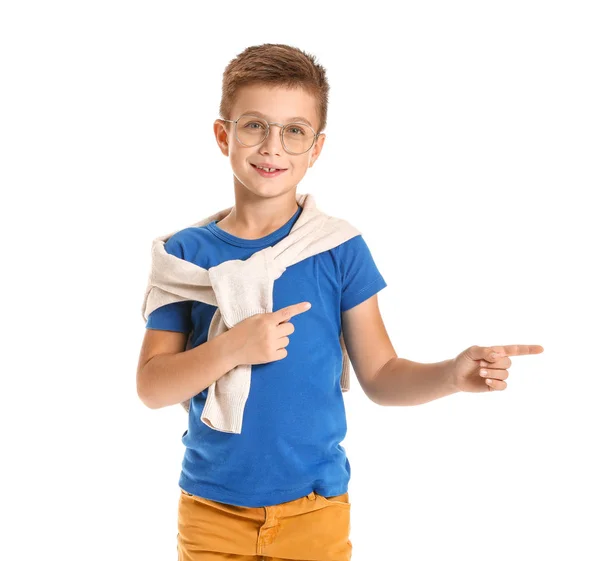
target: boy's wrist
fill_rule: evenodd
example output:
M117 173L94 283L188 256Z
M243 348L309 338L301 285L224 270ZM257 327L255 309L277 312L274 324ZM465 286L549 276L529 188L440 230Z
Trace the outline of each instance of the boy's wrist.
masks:
M228 371L244 363L242 355L242 345L239 339L238 332L234 328L229 329L221 334L223 341L223 350L228 359L228 365L229 369Z

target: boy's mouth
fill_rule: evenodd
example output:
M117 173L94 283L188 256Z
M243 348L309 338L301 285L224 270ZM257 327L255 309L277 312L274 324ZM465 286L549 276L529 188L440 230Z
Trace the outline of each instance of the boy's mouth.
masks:
M273 168L268 168L273 170L275 171L267 171L266 169L262 168L259 167L251 163L251 165L261 176L266 177L274 177L282 174L287 169Z

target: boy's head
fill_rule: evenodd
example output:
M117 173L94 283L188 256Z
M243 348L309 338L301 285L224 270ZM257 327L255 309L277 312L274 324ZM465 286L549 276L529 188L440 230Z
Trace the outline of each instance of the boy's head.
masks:
M324 68L315 62L315 57L291 46L276 44L266 44L247 48L228 64L224 72L220 116L214 123L214 132L221 151L230 158L235 182L257 194L274 196L293 190L319 156L325 139L324 131L326 124L329 87ZM284 170L271 177L255 169L260 163ZM279 124L287 125L284 130Z

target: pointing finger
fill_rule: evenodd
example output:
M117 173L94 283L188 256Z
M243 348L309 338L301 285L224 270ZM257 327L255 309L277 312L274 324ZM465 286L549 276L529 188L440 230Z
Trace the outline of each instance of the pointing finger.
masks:
M504 356L519 356L524 355L539 354L544 351L543 347L539 345L506 345L502 346L497 346L491 347L496 354L496 356L491 356L492 359L496 358L500 358Z

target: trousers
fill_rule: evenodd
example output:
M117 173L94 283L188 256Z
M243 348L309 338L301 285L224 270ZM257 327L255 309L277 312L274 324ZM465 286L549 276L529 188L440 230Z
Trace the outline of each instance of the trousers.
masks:
M284 560L311 561L351 561L352 551L350 517L351 505L348 492L328 498L314 492L292 501L264 507L243 507L214 501L181 491L178 507L178 526L177 543L178 561L280 561Z

